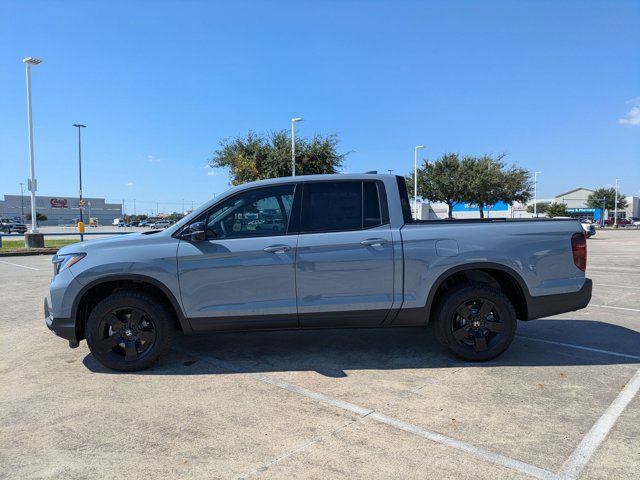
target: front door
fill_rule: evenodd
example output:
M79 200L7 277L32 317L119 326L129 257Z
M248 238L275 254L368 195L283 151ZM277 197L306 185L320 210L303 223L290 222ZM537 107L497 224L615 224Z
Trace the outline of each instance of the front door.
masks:
M195 331L256 328L289 328L298 326L296 306L294 261L296 249L297 235L286 235L293 201L294 184L257 188L236 194L213 207L197 221L205 222L207 235L206 240L200 242L180 241L178 248L178 270L182 304Z
M306 182L303 188L300 225L296 259L296 273L298 312L301 327L334 326L368 326L381 324L392 306L394 287L394 256L393 241L385 205L381 203L380 189L384 188L381 182L368 181Z

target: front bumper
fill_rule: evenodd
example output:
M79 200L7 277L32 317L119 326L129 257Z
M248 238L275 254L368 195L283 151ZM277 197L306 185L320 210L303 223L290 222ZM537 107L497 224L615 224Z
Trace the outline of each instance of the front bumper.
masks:
M69 318L55 318L50 312L47 300L45 298L44 305L45 323L50 330L58 336L67 340L68 340L70 348L75 348L80 344L77 338L75 321Z
M527 301L528 311L527 319L530 320L559 314L585 308L591 300L592 290L592 280L585 277L585 282L580 290L576 292L541 296L530 296Z

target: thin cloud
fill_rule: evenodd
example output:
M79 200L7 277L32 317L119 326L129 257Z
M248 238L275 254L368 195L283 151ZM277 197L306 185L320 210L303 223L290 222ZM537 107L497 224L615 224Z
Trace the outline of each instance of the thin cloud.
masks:
M129 182L125 184L125 186L130 187L134 186L134 183L131 181L129 181Z
M211 170L207 172L207 175L210 176L215 176L219 175L219 172L215 170Z
M635 98L627 101L626 103L632 105L630 109L627 113L624 118L619 118L618 122L623 125L627 125L640 126L640 96Z
M156 157L152 155L147 155L146 159L147 159L148 162L153 163L159 163L161 160Z

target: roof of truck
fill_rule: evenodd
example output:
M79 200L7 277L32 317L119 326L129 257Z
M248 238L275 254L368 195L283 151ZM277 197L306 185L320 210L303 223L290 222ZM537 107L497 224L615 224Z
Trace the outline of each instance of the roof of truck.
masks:
M346 174L330 174L308 175L281 177L255 181L239 185L235 189L240 187L245 188L253 186L288 183L295 182L323 181L340 180L349 180L378 179L382 180L395 178L397 176L390 174L364 173L348 173Z

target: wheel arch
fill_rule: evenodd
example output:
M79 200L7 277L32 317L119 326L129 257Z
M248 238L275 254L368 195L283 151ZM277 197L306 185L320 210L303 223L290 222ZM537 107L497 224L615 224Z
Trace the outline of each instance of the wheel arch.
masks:
M145 275L135 274L118 274L97 279L84 286L74 300L71 312L71 317L75 322L77 340L85 339L84 327L91 308L91 301L93 305L117 289L132 288L150 291L163 300L173 315L177 328L186 334L192 333L191 325L185 316L178 301L169 288L157 279Z
M436 280L428 295L425 307L427 321L432 316L438 301L446 291L455 286L465 283L485 283L500 289L505 293L515 308L518 319L525 320L529 319L529 294L526 283L519 273L512 268L505 265L491 262L475 262L455 266L442 273Z

